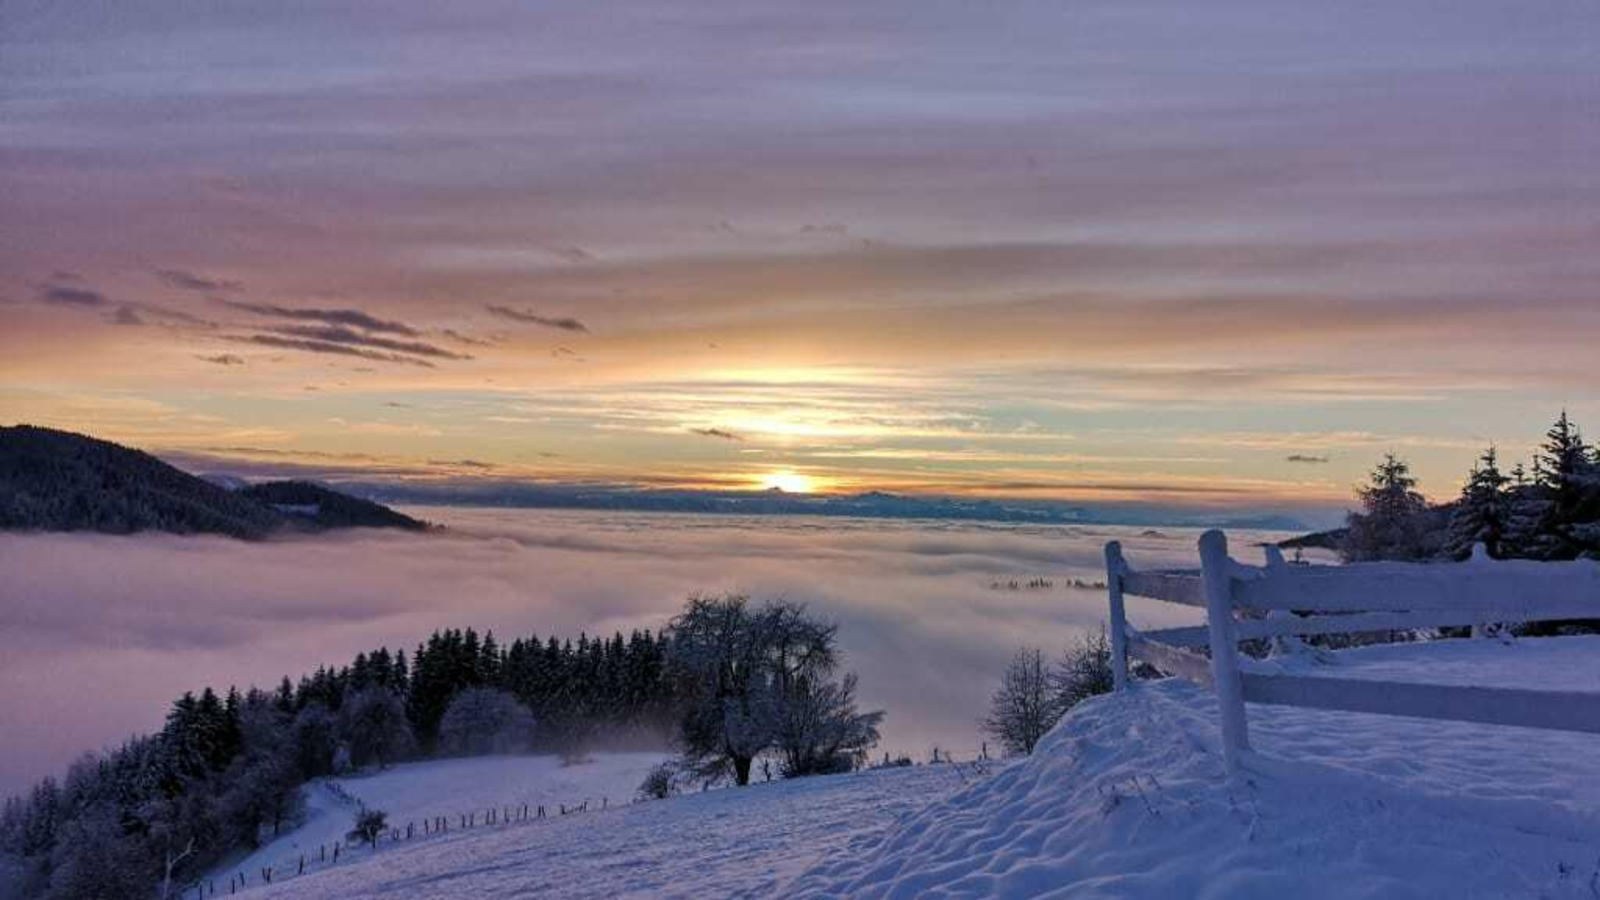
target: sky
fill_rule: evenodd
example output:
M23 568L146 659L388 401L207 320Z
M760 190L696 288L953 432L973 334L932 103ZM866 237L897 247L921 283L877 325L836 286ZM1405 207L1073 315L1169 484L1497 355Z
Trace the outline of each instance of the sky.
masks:
M966 754L980 748L977 721L1018 645L1040 646L1052 657L1106 618L1105 590L1069 588L1070 579L1103 580L1103 541L1121 538L1131 562L1147 567L1193 563L1196 532L1185 528L1148 533L1133 529L790 519L753 521L723 516L431 508L413 511L450 529L429 535L360 530L270 543L175 535L0 534L0 579L8 613L0 643L0 798L20 791L37 778L60 773L80 754L159 728L172 699L207 686L267 686L382 646L407 651L440 627L492 629L502 644L533 634L566 638L661 627L693 592L796 600L836 623L847 669L858 673L864 707L887 711L882 750L926 755L934 744ZM1129 613L1137 626L1193 624L1197 611L1134 598ZM1239 559L1260 563L1255 533L1229 532ZM1017 591L993 586L1043 577L1048 588Z
M70 428L184 457L362 470L397 478L491 478L713 488L866 489L1260 509L1341 507L1375 458L1392 449L1411 460L1429 494L1449 496L1486 443L1519 458L1561 409L1600 429L1593 346L1600 327L1600 8L1591 2L1164 3L1160 2L598 3L137 0L0 0L0 420Z

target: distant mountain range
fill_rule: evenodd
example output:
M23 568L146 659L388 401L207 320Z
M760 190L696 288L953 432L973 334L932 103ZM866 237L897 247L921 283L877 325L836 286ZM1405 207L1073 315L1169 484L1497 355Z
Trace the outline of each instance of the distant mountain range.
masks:
M1240 514L1231 516L1139 507L1119 508L1075 506L1051 501L902 495L877 491L854 494L801 494L772 489L760 491L646 490L620 486L594 486L493 481L476 483L360 483L357 487L362 494L386 502L399 504L752 515L804 515L896 519L964 520L1008 523L1129 525L1210 526L1256 530L1305 531L1307 526L1296 517L1273 514Z
M271 482L230 489L182 471L144 452L76 433L23 425L0 428L0 530L55 531L91 531L122 534L144 531L221 535L254 540L282 532L354 527L370 527L424 530L429 525L381 505L308 482Z

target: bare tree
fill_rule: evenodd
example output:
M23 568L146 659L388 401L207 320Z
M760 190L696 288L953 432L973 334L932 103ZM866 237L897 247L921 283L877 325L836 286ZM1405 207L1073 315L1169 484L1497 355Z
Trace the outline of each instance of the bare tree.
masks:
M1031 754L1038 742L1054 725L1059 718L1060 711L1050 684L1050 680L1042 651L1036 648L1023 648L1018 650L1004 673L1001 686L994 696L989 713L980 723L984 732L996 737L1010 754Z
M387 815L384 811L367 807L363 805L357 811L354 818L352 830L346 835L348 839L367 843L375 849L377 840L387 828Z
M1057 719L1079 703L1091 697L1111 692L1114 686L1110 647L1104 627L1098 631L1085 633L1074 643L1067 648L1048 676L1055 706L1054 714Z
M174 869L185 859L195 852L195 837L190 837L182 851L178 851L169 843L165 852L163 876L160 895L161 900L167 900L171 895Z

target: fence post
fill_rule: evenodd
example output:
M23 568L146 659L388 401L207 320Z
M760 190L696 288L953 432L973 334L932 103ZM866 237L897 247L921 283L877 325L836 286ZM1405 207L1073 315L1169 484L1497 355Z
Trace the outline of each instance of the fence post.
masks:
M1110 541L1105 545L1106 579L1109 597L1110 621L1111 663L1115 690L1120 692L1126 690L1128 675L1126 620L1122 584L1122 574L1126 567L1122 557L1120 541Z
M1488 564L1491 560L1487 551L1486 545L1482 542L1475 542L1471 549L1469 564L1480 566ZM1470 636L1474 639L1487 639L1493 632L1493 626L1489 623L1480 622L1474 624L1471 628Z
M1240 753L1250 749L1237 655L1237 639L1233 615L1232 562L1228 555L1226 536L1219 530L1210 530L1201 535L1199 543L1204 591L1206 600L1211 663L1220 715L1225 765L1230 776L1237 775Z

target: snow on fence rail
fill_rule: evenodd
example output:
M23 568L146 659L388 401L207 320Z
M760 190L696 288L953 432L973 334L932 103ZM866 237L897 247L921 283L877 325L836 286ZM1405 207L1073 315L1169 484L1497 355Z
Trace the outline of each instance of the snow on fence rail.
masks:
M1291 566L1270 546L1266 567L1247 566L1230 558L1224 533L1213 529L1199 538L1201 569L1184 571L1138 571L1129 566L1115 540L1105 546L1115 689L1126 690L1130 656L1164 672L1213 687L1219 702L1225 760L1230 774L1237 771L1240 754L1250 749L1244 702L1600 733L1600 693L1459 686L1252 672L1240 666L1239 640L1471 625L1476 636L1489 623L1551 621L1600 617L1600 562L1491 561L1479 544L1468 562L1448 564L1375 563L1340 566ZM1140 632L1126 623L1125 594L1206 609L1207 625Z

